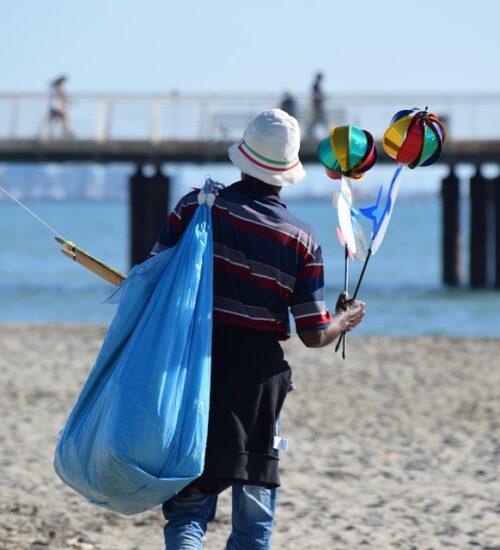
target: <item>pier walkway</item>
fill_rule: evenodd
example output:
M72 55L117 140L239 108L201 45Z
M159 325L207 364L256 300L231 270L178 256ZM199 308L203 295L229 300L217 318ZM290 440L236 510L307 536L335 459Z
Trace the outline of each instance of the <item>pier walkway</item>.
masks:
M263 110L280 106L280 97L271 95L250 96L224 95L197 96L173 93L163 95L75 94L68 97L68 123L72 133L71 137L61 136L61 129L48 124L48 95L22 93L0 94L0 163L68 162L129 162L137 166L130 180L131 226L131 258L133 264L143 260L155 239L164 216L169 194L169 176L162 173L162 164L189 163L195 164L228 162L227 148L241 133L251 119ZM413 94L344 94L327 97L325 105L329 126L351 123L370 131L378 142L379 154L378 163L395 163L381 150L380 140L392 117L399 110L416 106L434 111L446 125L449 138L439 162L450 167L449 175L442 181L442 246L443 282L449 286L461 285L460 260L461 223L460 216L460 183L455 171L455 165L466 163L477 167L470 181L469 285L475 288L490 286L500 288L500 178L485 179L481 166L487 163L500 164L500 94L470 94L466 95L417 93ZM303 140L300 157L304 163L316 163L316 147L319 139L327 135L328 128L319 128L315 137ZM310 105L308 97L298 97L296 116L306 137L310 118ZM145 176L141 167L146 164L156 165L156 174L151 177Z

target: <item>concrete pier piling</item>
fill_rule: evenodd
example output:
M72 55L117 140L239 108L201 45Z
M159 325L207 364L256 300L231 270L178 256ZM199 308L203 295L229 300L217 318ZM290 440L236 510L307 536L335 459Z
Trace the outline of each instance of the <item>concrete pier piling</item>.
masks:
M496 289L500 289L500 176L497 176L493 181L493 189L492 191L494 208L493 209L495 219L494 228L494 234L495 266L494 285Z
M455 173L454 165L451 165L449 175L443 179L441 188L442 206L442 275L443 283L448 286L458 286L461 281L461 261L460 246L461 242L460 221L460 197L459 180Z
M470 184L470 217L469 264L470 286L473 288L483 288L487 286L488 278L488 258L487 254L488 248L488 238L489 234L487 229L488 215L487 201L488 197L487 186L488 180L482 175L480 166L477 165L475 174L471 177Z
M490 288L500 289L500 176L493 179L487 179L483 174L480 164L476 164L474 173L469 182L469 224L470 228L468 245L469 255L469 275L468 286L473 289ZM447 286L458 286L464 283L462 275L462 236L460 208L460 184L455 172L455 165L450 163L450 172L442 181L441 187L442 227L441 253L442 259L442 282Z
M161 167L157 165L155 175L148 177L143 173L142 165L138 164L135 172L130 179L130 257L132 266L142 262L147 258L157 238L163 223L168 215L170 183L170 178L162 173Z

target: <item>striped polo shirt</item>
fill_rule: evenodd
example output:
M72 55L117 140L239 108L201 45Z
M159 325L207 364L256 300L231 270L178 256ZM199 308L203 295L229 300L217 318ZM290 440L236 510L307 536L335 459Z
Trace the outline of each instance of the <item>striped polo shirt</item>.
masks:
M277 188L252 178L247 178L221 190L212 209L214 260L214 284L213 317L215 323L276 332L279 339L287 339L290 334L289 310L292 314L298 331L324 329L330 324L331 318L324 301L324 276L321 249L310 227L291 214L281 200ZM163 226L152 255L176 244L198 205L197 197L198 191L193 191L182 198Z

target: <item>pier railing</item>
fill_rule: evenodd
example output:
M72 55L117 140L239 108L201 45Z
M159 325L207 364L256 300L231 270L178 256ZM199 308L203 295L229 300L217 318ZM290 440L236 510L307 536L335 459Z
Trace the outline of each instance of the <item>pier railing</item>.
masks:
M68 123L74 139L93 140L101 143L116 140L139 140L154 143L165 141L220 141L236 138L251 119L262 110L280 106L280 97L276 95L193 95L174 93L163 95L88 94L68 95ZM343 94L329 96L324 103L329 125L352 123L370 130L376 138L380 138L392 115L400 109L416 106L429 108L445 120L451 139L486 140L500 140L500 94L471 94L463 95L429 93L401 94ZM48 95L41 93L1 93L0 98L0 140L32 139L39 140L59 139L62 131L55 122L48 124ZM310 100L306 97L296 97L297 117L305 135L311 119ZM318 129L322 135L325 129Z

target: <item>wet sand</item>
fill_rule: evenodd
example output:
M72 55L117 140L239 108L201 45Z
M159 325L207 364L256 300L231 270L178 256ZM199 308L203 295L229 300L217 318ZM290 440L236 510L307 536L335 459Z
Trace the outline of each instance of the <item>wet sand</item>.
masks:
M282 434L289 439L289 450L281 456L282 479L273 544L274 549L424 549L457 548L500 549L500 340L432 338L401 339L351 336L348 343L348 359L343 362L333 349L307 350L296 338L285 344L296 387L286 400L282 421ZM1 420L0 549L154 550L163 547L161 509L127 518L92 506L61 482L51 467L56 438L95 359L104 335L103 327L0 325ZM222 494L216 520L210 524L204 548L222 550L230 528L230 493Z

